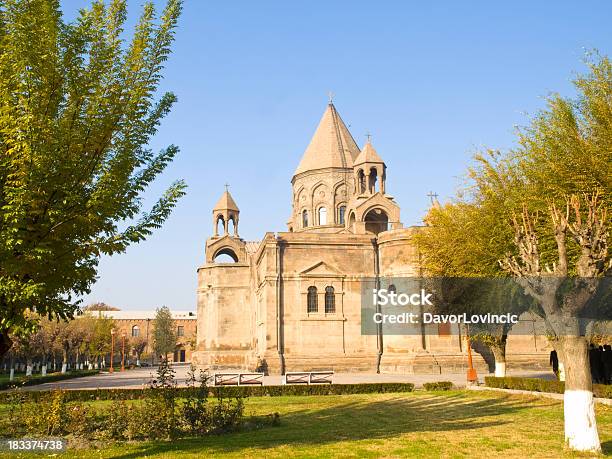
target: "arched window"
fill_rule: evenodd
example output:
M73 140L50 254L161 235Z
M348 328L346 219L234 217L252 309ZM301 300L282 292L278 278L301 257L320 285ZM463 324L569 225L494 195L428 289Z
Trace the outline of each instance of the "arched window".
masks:
M308 214L307 210L303 210L302 215L302 224L303 228L309 227L308 226Z
M228 218L228 234L233 235L231 234L235 234L236 230L235 229L235 221L233 216L230 216L229 220Z
M327 210L325 207L321 207L320 209L319 207L318 213L319 225L326 225L327 223Z
M346 206L341 206L339 207L338 216L338 220L339 224L345 224L345 220Z
M335 313L335 301L334 288L331 286L327 286L325 290L325 313Z
M369 180L369 193L375 193L376 191L377 177L377 172L375 168L370 169Z
M134 325L132 328L131 333L132 337L136 337L140 336L140 329L138 325Z
M239 261L238 257L236 253L232 248L228 247L224 247L215 253L213 260L214 263L236 263Z
M225 232L225 222L223 216L219 215L217 218L215 226L215 231L217 235L223 235Z
M389 293L395 293L397 292L396 288L394 284L390 284L387 290L388 290Z
M361 168L358 173L358 191L360 194L365 193L366 189L366 181L364 172Z
M366 224L365 227L366 231L375 234L388 230L389 222L388 217L385 211L381 209L376 208L369 211L365 216L364 220Z
M308 288L307 299L307 312L310 313L314 313L318 312L317 289L315 286L311 286Z

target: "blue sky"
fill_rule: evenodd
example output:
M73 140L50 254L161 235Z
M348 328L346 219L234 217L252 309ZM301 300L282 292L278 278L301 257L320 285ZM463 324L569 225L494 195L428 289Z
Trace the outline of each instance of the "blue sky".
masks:
M240 208L240 235L247 240L260 240L266 231L284 231L290 214L291 178L326 106L328 91L335 92L335 105L360 146L369 130L374 144L387 165L387 188L400 204L405 225L419 224L429 202L426 194L433 189L444 201L453 195L474 152L484 147L507 148L514 144L514 126L527 123L528 115L543 107L543 97L553 91L572 96L571 77L583 70L584 49L596 48L606 55L612 52L612 3L607 1L418 2L304 1L187 1L161 87L177 94L178 102L150 146L156 150L171 143L179 145L182 153L146 193L150 204L174 178L184 178L189 185L188 192L164 227L143 243L132 247L125 254L101 260L99 279L86 301L103 301L125 310L154 308L163 304L178 310L196 309L196 268L203 263L205 240L212 232L211 209L227 183ZM67 19L90 2L78 0L61 1ZM142 1L129 1L131 26L141 10Z

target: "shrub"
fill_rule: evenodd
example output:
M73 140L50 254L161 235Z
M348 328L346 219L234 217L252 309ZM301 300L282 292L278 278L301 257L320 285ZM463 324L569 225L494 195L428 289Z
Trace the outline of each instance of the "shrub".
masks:
M522 390L539 392L558 393L563 393L565 389L564 382L553 380L547 380L535 378L507 377L495 377L487 376L485 379L485 385L489 387L508 389ZM605 398L612 398L612 385L593 384L593 392L596 397Z
M126 402L117 400L112 401L103 419L102 428L107 437L114 439L120 439L129 438L128 433L128 424L130 417L130 413Z
M141 410L133 414L140 414L142 426L147 438L159 438L161 437L169 439L173 438L177 432L177 386L174 369L170 367L166 359L163 358L157 370L157 377L153 379L148 390Z
M564 383L556 380L547 380L535 378L505 377L491 377L487 376L485 379L485 385L491 387L541 392L562 393L564 392Z
M66 431L77 436L85 437L100 431L100 425L98 424L95 411L90 407L83 403L72 403L67 406L68 420Z
M195 373L195 369L192 365L188 372L188 377L186 382L187 387L191 389L188 393L182 407L182 418L183 428L187 431L193 434L203 433L207 432L207 428L210 424L209 413L207 409L208 389L207 384L209 377L207 373L203 370L200 371L199 384Z
M238 428L243 420L244 412L244 404L242 398L228 399L226 400L221 397L219 397L216 404L211 407L211 411L208 419L210 420L209 431L216 433L227 432L235 430Z
M447 391L452 389L453 387L453 383L449 381L441 381L437 382L432 382L424 383L423 386L426 391Z
M67 432L67 428L69 423L69 415L66 402L63 391L54 391L49 399L36 403L31 402L24 404L19 412L19 420L25 426L26 432L31 434L52 435L61 435Z

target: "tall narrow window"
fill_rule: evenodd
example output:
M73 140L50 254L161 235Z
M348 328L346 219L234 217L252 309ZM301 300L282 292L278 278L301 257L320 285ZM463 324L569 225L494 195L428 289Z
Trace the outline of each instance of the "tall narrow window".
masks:
M177 329L177 336L181 337L184 336L184 326L178 326Z
M326 225L327 223L327 210L325 207L321 207L318 211L319 225Z
M308 227L308 214L307 210L303 210L302 215L302 225L304 228Z
M370 169L369 180L369 193L373 193L372 194L376 192L377 176L377 172L375 168Z
M334 288L331 286L327 286L325 290L325 313L335 313L335 301Z
M365 193L366 189L366 180L364 171L361 168L358 173L358 192L361 194Z
M140 329L138 325L134 325L132 328L132 337L136 337L140 336Z
M314 313L318 312L317 289L315 286L311 286L308 288L307 299L307 312L310 313Z
M341 206L339 207L339 211L338 220L339 224L345 224L345 220L346 206Z

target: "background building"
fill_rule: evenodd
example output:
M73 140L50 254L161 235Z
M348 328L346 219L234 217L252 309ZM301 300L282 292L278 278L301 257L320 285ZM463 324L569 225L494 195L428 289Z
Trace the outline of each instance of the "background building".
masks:
M141 337L146 340L146 346L143 353L155 358L153 354L153 333L156 311L92 311L93 314L99 314L113 319L117 330L116 337L116 346L121 346L121 336L125 333L127 340ZM195 346L197 331L196 312L172 311L172 317L174 321L177 340L176 351L168 357L175 362L191 362L192 358L192 352Z

